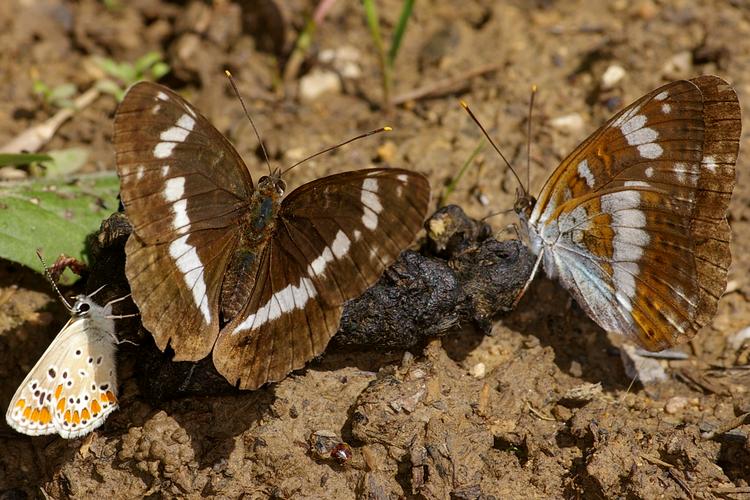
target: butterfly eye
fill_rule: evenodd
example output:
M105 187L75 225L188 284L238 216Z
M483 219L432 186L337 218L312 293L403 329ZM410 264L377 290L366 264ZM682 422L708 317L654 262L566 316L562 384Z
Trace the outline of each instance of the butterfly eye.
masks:
M84 302L85 303L79 303L76 307L76 313L79 314L84 314L90 310L90 306L89 304Z
M282 179L278 179L275 183L275 187L279 195L283 195L286 189L286 184Z

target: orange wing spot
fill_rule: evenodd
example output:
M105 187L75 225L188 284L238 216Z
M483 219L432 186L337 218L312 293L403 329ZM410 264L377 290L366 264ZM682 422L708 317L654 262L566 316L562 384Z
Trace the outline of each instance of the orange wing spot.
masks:
M63 385L61 384L59 384L55 390L55 398L58 399L59 399L63 389Z
M40 415L40 423L45 424L45 425L51 422L52 418L50 413L48 409L45 407L46 408L42 408Z
M106 403L108 402L108 398L106 393L102 393L100 396L100 398L102 401L102 402Z
M64 420L69 423L73 422L72 421L71 411L69 409L65 411Z
M26 403L25 399L19 399L15 406L18 408L25 408L23 407L27 404Z
M95 416L101 412L101 407L97 400L93 398L91 405L91 410L94 416Z
M37 408L36 408L32 411L30 419L34 422L38 422L40 418L40 410Z
M88 409L86 408L84 408L81 412L81 419L85 421L91 420L90 419L90 414Z
M29 406L24 410L23 415L26 419L30 419L32 411L32 410L31 406Z
M80 422L80 416L78 411L76 409L73 413L73 417L72 419L74 424L79 424Z
M112 391L107 391L106 396L107 394L107 400L108 398L109 402L113 403L113 404L117 402L117 401L116 397Z
M66 404L64 399L60 399L56 407L57 411L61 413L65 410L65 408Z

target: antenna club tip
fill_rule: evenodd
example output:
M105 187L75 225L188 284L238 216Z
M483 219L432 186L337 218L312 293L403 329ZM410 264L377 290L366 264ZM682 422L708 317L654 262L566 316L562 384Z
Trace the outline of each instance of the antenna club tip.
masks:
M531 88L532 92L537 92L538 88L539 87L535 84L532 84Z
M468 109L468 105L463 99L459 100L459 104L465 109Z
M225 69L224 71L226 76L231 78L232 76L231 72L230 71Z
M385 126L381 129L385 132L389 132L393 130L393 128L389 126Z

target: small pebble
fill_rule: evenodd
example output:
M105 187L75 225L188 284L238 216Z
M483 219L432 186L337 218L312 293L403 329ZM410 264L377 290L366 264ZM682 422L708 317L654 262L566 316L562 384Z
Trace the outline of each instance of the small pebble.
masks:
M555 128L562 131L574 133L577 133L582 131L585 125L583 117L578 112L554 118L549 123Z
M339 76L335 72L324 70L314 70L301 78L299 85L300 96L302 100L311 101L316 99L322 95L332 93L339 93L341 90L341 84Z
M674 55L667 61L662 70L662 75L669 80L673 80L688 77L692 70L692 55L690 51L683 51Z
M391 141L387 141L377 148L377 153L380 160L385 163L391 163L393 162L398 151L398 149L395 143Z
M362 71L359 62L361 59L361 54L357 49L351 46L343 46L336 49L327 49L320 52L319 59L322 63L329 64L337 71L342 78L349 79L356 79L362 76Z
M681 411L686 407L688 403L688 399L684 397L680 396L676 396L669 399L666 403L664 409L667 414L673 415Z
M638 355L636 346L625 344L620 349L621 360L627 376L632 379L637 376L639 381L644 385L665 381L668 379L667 374L659 361L654 359Z
M626 70L621 66L616 64L612 64L607 68L602 76L601 81L601 86L602 90L608 90L614 88L626 75Z
M471 368L470 372L473 377L477 379L481 379L485 377L486 373L486 366L484 363L480 362L476 364Z
M728 343L733 350L739 350L746 341L750 341L750 326L742 329L733 335L728 339Z

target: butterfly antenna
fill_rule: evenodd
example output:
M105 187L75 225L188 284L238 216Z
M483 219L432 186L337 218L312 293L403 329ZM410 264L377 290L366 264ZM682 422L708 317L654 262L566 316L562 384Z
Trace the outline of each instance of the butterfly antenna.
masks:
M355 141L378 133L391 131L392 127L386 126L360 134L345 141L325 149L309 156L297 162L283 171L281 175L283 175L297 166L320 155L321 155L341 147Z
M54 281L47 265L43 257L42 258L41 250L37 248L36 253L43 267L46 276L68 311L72 311L72 308L70 304L65 298L63 294L62 294Z
M250 122L262 151L266 163L269 171L269 175L271 175L272 169L271 170L270 160L259 132L247 108L235 82L231 73L227 70L224 71L236 95L240 102L246 116Z
M524 189L523 184L520 178L515 170L489 135L486 130L471 110L466 102L460 99L460 104L469 115L482 132L487 139L506 164L516 178L518 183L524 191L524 195L526 194L526 190Z
M535 97L537 91L537 87L534 83L531 88L531 94L530 98L529 107L527 129L527 177L526 192L530 187L530 159L531 141L532 119L532 114Z
M493 217L499 216L500 215L504 215L515 211L514 207L509 209L506 209L501 211L493 212L479 219L482 223L483 222Z

